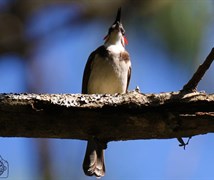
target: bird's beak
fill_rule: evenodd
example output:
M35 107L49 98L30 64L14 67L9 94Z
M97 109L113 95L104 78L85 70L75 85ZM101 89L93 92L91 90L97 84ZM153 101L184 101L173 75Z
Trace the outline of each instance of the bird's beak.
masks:
M121 17L121 8L119 8L117 12L117 15L114 23L112 24L116 24L117 22L120 23Z

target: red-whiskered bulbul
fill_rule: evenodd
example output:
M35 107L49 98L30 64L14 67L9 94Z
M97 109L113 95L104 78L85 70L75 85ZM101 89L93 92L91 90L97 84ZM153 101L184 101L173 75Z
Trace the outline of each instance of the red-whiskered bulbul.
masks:
M107 35L104 39L105 43L90 54L86 64L83 76L82 89L82 94L103 94L126 93L129 84L131 73L131 64L129 54L125 49L125 44L127 44L127 41L125 37L125 31L120 20L121 12L121 8L118 9L116 20L110 28ZM104 150L107 147L100 141L99 141L99 137L96 137L98 140L89 140L87 145L86 152L83 164L83 169L86 175L91 176L101 177L105 175Z

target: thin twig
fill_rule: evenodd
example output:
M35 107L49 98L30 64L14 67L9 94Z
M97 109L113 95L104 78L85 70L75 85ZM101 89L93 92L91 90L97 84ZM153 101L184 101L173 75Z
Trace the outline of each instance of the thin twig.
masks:
M186 144L181 137L180 137L176 139L180 142L179 146L184 148L184 151L187 145L188 145L190 140L192 137L193 136L190 136L187 141Z
M209 68L214 59L214 49L213 47L210 53L207 57L203 64L199 66L196 72L195 73L186 85L184 85L182 90L180 91L189 91L191 92L196 91L197 86L200 81L204 75L205 73Z

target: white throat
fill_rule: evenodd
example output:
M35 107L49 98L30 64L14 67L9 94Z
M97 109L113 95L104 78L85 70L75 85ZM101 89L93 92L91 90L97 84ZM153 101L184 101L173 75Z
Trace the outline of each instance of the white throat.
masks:
M114 53L119 53L125 51L125 49L121 42L121 40L119 41L115 42L117 43L112 43L108 41L104 43L104 45L106 48L108 50Z

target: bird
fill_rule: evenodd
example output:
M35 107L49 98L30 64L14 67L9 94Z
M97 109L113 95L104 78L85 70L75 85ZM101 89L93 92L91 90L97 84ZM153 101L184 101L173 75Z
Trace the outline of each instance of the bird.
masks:
M104 44L99 47L90 54L88 59L83 73L82 88L82 94L105 94L126 93L129 85L131 74L131 63L129 54L124 47L128 44L128 42L125 36L125 31L121 22L121 8L118 8L117 14L116 18L114 22L110 27L107 34L104 39ZM85 156L83 162L83 169L84 173L88 176L95 176L99 178L105 175L104 149L108 146L97 137L88 140L87 145Z

